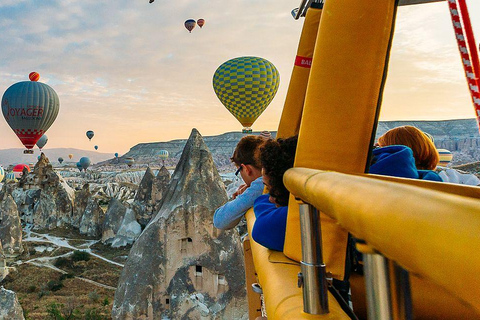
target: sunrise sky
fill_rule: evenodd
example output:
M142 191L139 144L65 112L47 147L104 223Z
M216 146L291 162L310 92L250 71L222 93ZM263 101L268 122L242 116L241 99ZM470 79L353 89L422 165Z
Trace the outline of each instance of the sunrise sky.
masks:
M272 62L280 72L281 82L276 98L253 126L253 130L276 130L286 94L303 20L295 21L289 13L301 1L285 0L200 0L157 0L150 5L147 0L0 0L0 89L1 95L13 83L26 80L31 70L40 73L41 80L55 89L60 99L60 114L47 133L49 140L47 147L66 147L90 149L96 144L101 152L126 152L136 143L160 141L187 137L194 126L205 136L240 130L241 126L217 99L212 87L212 77L217 67L228 59L246 55L263 57ZM450 20L447 2L399 8L388 77L381 116L381 120L446 119L473 118L474 114ZM23 147L2 117L0 121L0 149ZM480 0L467 0L476 38L480 40ZM207 20L203 29L196 28L190 35L182 24L188 18ZM94 140L90 143L84 134L88 130L96 131Z

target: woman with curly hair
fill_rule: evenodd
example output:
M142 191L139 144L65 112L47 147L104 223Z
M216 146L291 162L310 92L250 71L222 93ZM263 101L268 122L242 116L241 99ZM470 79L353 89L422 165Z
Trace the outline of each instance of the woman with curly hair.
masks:
M259 151L259 157L262 167L263 182L269 191L269 194L262 195L255 200L254 209L256 220L252 232L253 239L258 243L270 249L279 251L283 251L285 236L288 207L289 192L283 183L283 176L286 171L293 167L298 137L294 136L289 138L283 139L269 140L264 143Z

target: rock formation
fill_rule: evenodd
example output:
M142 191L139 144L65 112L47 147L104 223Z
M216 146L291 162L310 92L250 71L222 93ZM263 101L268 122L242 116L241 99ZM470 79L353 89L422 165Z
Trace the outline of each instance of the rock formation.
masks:
M70 223L73 208L74 192L67 184L54 170L47 157L42 153L32 172L23 175L11 193L14 198L23 221L27 223L33 223L35 228L44 228L51 229L62 226Z
M73 212L71 220L71 225L76 228L80 228L80 223L87 207L88 202L92 195L91 196L89 185L87 182L86 184L84 184L82 189L76 191L75 194L75 198Z
M2 286L0 289L0 319L11 320L24 320L23 310L16 296L15 292L6 289Z
M23 253L22 238L22 232L21 223L16 204L11 195L4 195L3 199L0 203L0 241L3 248L4 253L8 255L17 255Z
M138 190L134 200L133 205L136 215L136 219L142 226L146 226L156 212L157 213L160 207L160 202L167 188L170 181L170 175L167 169L163 166L158 173L156 177L153 171L148 167L142 180L138 188Z
M112 313L113 319L248 319L242 254L238 234L232 231L222 232L213 227L212 219L214 210L227 200L225 190L210 153L197 129L193 129L161 204L160 210L147 226L132 248L122 273L116 293Z
M102 228L102 242L106 244L110 244L114 247L122 247L132 243L137 239L141 232L141 226L136 220L134 211L127 205L125 205L120 201L114 198L110 202L105 217Z
M6 258L4 254L3 248L0 240L0 282L9 274L6 261Z
M90 237L99 238L102 236L102 225L104 221L105 216L103 210L100 206L97 199L91 196L88 200L85 210L80 222L79 230L81 234L84 234Z

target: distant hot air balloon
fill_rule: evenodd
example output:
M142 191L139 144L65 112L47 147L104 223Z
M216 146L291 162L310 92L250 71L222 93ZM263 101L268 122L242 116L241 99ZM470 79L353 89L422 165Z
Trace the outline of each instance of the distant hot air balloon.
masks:
M124 161L129 167L131 167L135 161L134 158L130 157L126 157Z
M6 174L5 177L5 182L11 181L15 181L16 180L15 176L13 172L10 172Z
M119 155L120 154L116 153L114 155L117 159Z
M252 132L251 126L267 107L273 99L278 89L280 80L279 73L273 64L266 59L255 57L239 57L228 61L222 64L216 71L213 78L213 84L214 90L218 98L227 109L244 127L243 132Z
M86 135L91 142L92 137L93 139L94 133L94 132L90 130L86 132Z
M49 86L43 83L37 82L39 75L31 72L30 77L31 81L24 81L16 83L9 87L5 92L2 99L2 112L7 122L27 149L23 153L33 154L33 150L31 150L40 138L54 122L59 112L59 100L55 91Z
M43 134L41 138L37 141L36 145L38 146L40 150L42 150L44 146L45 146L48 141L48 138L46 134Z
M89 166L90 166L91 162L91 160L87 157L82 157L79 162L83 169L86 171Z
M94 146L95 150L98 150L98 146L96 145Z
M24 168L29 172L31 171L29 166L25 164L19 164L15 166L12 171L13 171L15 178L20 179L22 177Z
M191 33L191 31L195 28L196 24L196 21L192 19L187 19L189 20L186 20L184 24L186 29Z
M69 154L68 156L70 160L71 159L73 158L73 154Z
M62 164L64 160L62 157L59 157L58 160L59 163Z
M159 158L162 159L163 165L165 164L165 160L168 159L169 155L169 152L166 150L160 150L159 154Z
M205 20L203 19L199 19L198 18L197 23L200 28L202 28L205 23Z
M39 154L37 157L38 162L41 158L41 156Z
M0 166L0 182L2 182L2 181L5 176L5 172L2 166Z
M297 14L298 14L299 8L295 8L291 11L291 15L294 17L292 18L296 18Z
M80 172L81 171L83 170L82 164L79 162L77 162L76 164L77 170L78 168Z
M445 149L438 149L439 157L439 166L446 166L452 161L453 157L453 155L449 150Z

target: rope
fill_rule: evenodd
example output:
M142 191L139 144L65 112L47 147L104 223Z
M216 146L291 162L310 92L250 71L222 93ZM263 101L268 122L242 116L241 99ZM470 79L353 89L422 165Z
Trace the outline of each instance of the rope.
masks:
M463 29L462 22L461 22L456 0L448 0L448 3L450 11L453 26L464 69L465 73L476 115L478 127L480 131L480 102L479 85L472 66L472 60L468 50ZM475 55L477 58L476 65L478 65L478 56L475 51ZM466 14L468 18L468 10ZM474 51L477 48L474 46ZM473 31L472 33L472 39L473 37ZM476 71L480 73L480 70ZM466 5L465 8L466 11Z

